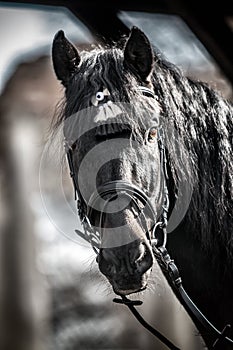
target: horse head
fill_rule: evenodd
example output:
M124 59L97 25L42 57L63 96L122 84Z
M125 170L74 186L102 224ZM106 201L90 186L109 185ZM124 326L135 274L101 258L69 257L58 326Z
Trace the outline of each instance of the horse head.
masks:
M67 40L62 31L58 32L53 41L53 62L56 75L65 87L66 100L64 132L65 138L72 153L72 162L80 203L90 224L100 234L100 245L97 258L100 271L107 277L116 293L124 295L140 291L146 288L153 262L151 243L156 222L158 221L162 211L164 182L159 143L159 121L160 107L154 93L150 77L154 66L154 58L151 44L142 31L133 27L123 49L118 48L104 49L99 48L80 54L74 46Z

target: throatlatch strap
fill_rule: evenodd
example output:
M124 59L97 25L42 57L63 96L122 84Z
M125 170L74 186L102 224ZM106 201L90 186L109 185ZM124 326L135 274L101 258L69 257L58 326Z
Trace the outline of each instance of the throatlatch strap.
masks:
M219 331L202 313L194 303L188 295L184 288L182 284L182 280L180 276L179 271L173 260L168 253L165 247L161 247L157 248L154 244L153 249L154 255L160 266L165 275L171 283L172 283L187 309L188 309L199 323L211 334L216 338L213 344L211 349L221 349L220 344L226 343L233 346L233 340L227 337L227 334L232 326L228 325L225 326L222 332Z

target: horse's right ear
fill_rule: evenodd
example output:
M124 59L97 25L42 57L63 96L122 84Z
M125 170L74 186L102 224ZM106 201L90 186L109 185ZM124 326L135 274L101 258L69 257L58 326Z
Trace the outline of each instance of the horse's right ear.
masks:
M61 81L64 86L66 86L69 79L77 70L77 68L80 62L80 58L79 54L77 50L66 38L63 31L61 29L55 36L53 41L52 52L52 58L53 62L54 70L59 81Z
M124 52L124 63L126 67L127 67L144 81L148 81L147 80L149 76L152 71L154 63L153 55L153 51L149 40L145 34L138 28L134 26L131 30L129 37L125 45Z

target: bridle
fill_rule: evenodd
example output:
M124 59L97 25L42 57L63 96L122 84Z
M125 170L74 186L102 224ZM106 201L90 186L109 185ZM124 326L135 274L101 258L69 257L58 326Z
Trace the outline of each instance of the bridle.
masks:
M94 192L86 204L80 192L75 173L73 158L73 149L65 144L67 158L74 189L75 197L77 201L78 214L82 224L84 232L78 230L74 230L80 237L89 242L98 256L101 245L101 239L99 230L94 227L93 223L95 215L99 215L99 226L101 229L106 205L117 196L122 195L126 196L132 201L133 205L137 206L138 211L146 221L147 216L153 221L152 227L147 229L151 233L147 237L150 241L153 253L164 274L169 282L173 287L177 296L182 300L183 304L201 326L211 334L212 334L215 340L212 345L211 349L222 349L222 344L229 344L233 346L233 340L228 337L231 325L226 325L221 332L213 326L210 322L201 312L188 295L183 287L178 268L168 253L166 248L167 236L167 219L169 207L169 196L167 184L169 180L167 170L167 166L166 153L164 145L164 136L163 129L159 128L158 143L160 154L160 161L163 180L163 195L162 212L158 220L152 204L150 198L137 186L122 180L112 181L105 183ZM140 323L154 335L170 349L175 350L180 350L174 344L158 331L152 327L144 320L135 307L143 303L137 300L131 300L122 295L121 299L117 298L113 299L114 302L126 305L134 315ZM156 98L153 92L147 87L141 86L138 88L145 96L149 97ZM100 199L105 199L105 204L100 204ZM143 209L137 205L138 201L142 204Z

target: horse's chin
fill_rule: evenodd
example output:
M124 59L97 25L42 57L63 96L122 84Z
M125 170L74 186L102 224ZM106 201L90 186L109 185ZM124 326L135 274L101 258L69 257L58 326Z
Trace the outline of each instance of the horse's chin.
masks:
M148 285L148 279L150 275L151 271L151 269L150 269L143 275L140 282L138 283L128 283L124 285L120 285L115 282L111 282L114 293L118 295L124 295L124 296L132 294L139 293L145 291Z
M135 289L131 289L121 290L122 289L117 290L113 289L115 294L119 295L121 295L119 296L124 295L124 296L136 293L139 293L145 290L146 290L147 286L147 283L146 285L138 289L139 288Z

